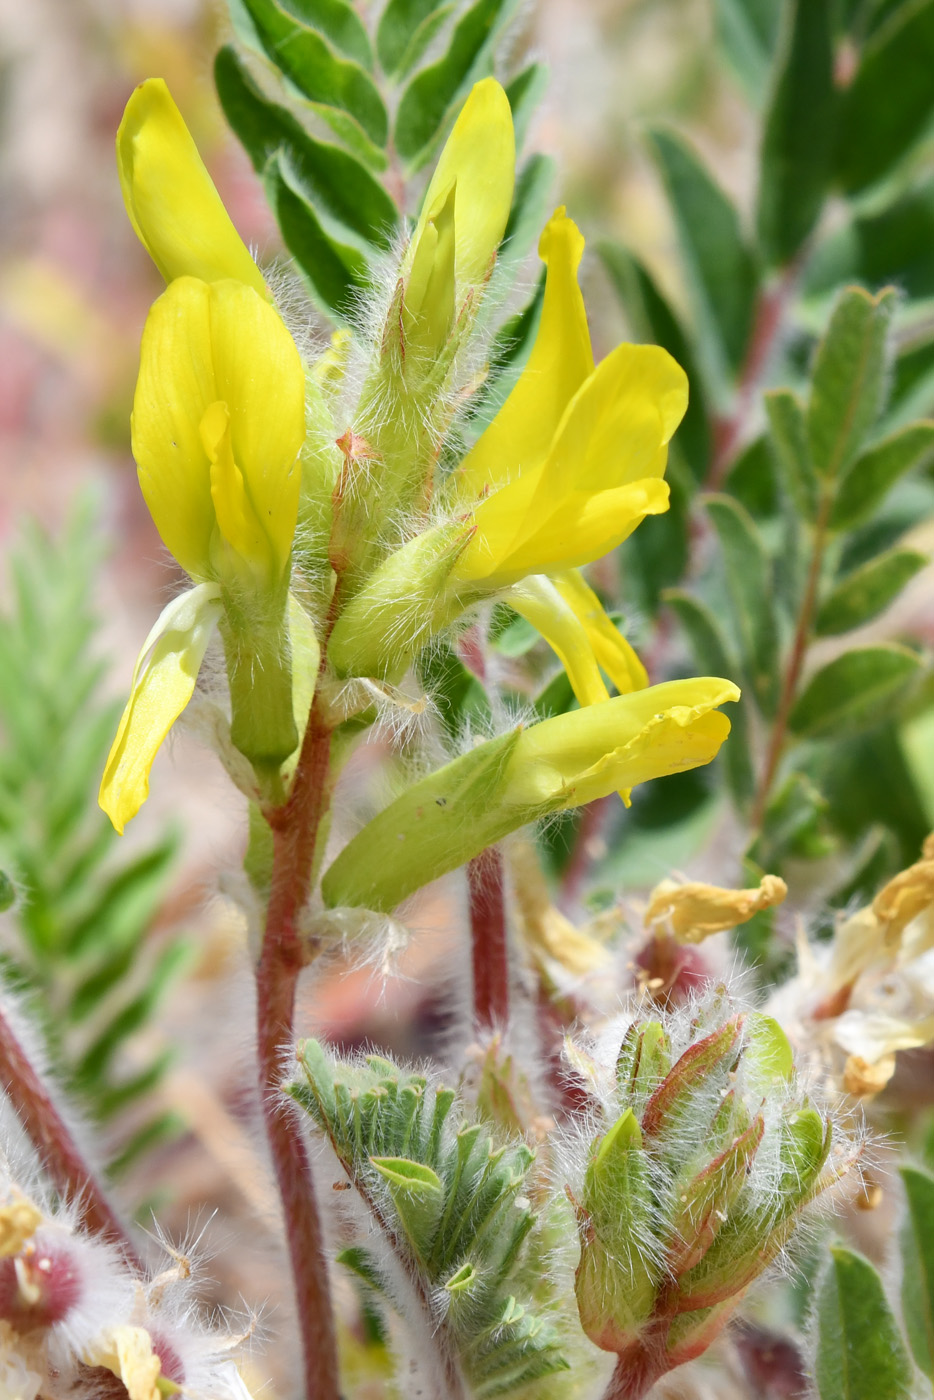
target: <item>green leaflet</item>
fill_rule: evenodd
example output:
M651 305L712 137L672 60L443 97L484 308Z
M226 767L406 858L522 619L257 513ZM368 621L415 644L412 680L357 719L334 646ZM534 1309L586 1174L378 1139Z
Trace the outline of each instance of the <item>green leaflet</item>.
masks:
M663 592L662 601L674 610L688 638L699 672L733 678L739 676L739 666L731 651L729 643L716 615L710 607L699 598L676 589ZM754 789L754 776L751 757L747 702L742 698L731 712L731 734L728 742L724 747L721 758L733 798L740 804L752 797Z
M815 621L816 635L836 635L860 626L876 616L892 603L904 587L929 561L928 556L913 550L895 548L883 553L839 581L834 589L821 605Z
M433 16L438 10L437 0L389 0L381 15L376 37L376 49L381 67L389 76L406 67L406 56L418 33L431 23ZM441 12L446 13L451 7L446 5Z
M16 877L0 876L0 902L6 910L5 976L18 987L57 1075L92 1121L108 1121L112 1157L107 1171L115 1178L149 1147L180 1131L176 1117L147 1110L147 1098L157 1090L172 1058L170 1051L146 1051L138 1038L138 1059L125 1054L131 1037L150 1028L158 1003L190 959L190 944L173 935L155 946L149 936L177 859L179 836L163 829L153 844L127 852L98 810L93 798L119 713L101 691L105 669L97 653L99 622L90 602L102 547L94 525L100 507L90 498L79 503L60 537L54 539L29 524L7 558L13 583L0 617L0 865Z
M282 8L306 27L315 29L337 49L366 69L372 69L373 55L366 27L349 0L282 0Z
M299 1077L288 1091L327 1136L341 1164L370 1210L378 1210L397 1263L417 1279L426 1298L443 1287L449 1299L443 1318L432 1312L425 1319L457 1357L475 1396L505 1394L568 1368L553 1329L527 1307L522 1269L527 1238L534 1222L525 1184L535 1155L523 1142L495 1142L483 1124L466 1122L455 1093L373 1055L363 1064L345 1064L311 1040L298 1045ZM380 1260L363 1241L344 1254L347 1264L387 1303L392 1297Z
M765 404L770 426L770 437L774 459L783 487L799 512L807 519L813 519L816 515L818 499L818 484L813 467L808 440L806 414L796 395L787 390L774 390L765 395Z
M270 160L264 171L264 182L269 201L285 242L301 271L316 302L339 321L348 321L357 304L356 290L368 286L368 266L363 254L353 247L339 245L325 233L314 207L305 194L300 180L284 153L278 151Z
M306 20L299 18L274 0L230 0L231 13L237 30L247 43L261 51L283 74L301 96L326 109L334 109L353 119L367 138L379 148L385 146L388 135L388 117L381 97L368 73L357 63L337 57L323 36Z
M732 609L739 638L743 669L760 709L767 715L773 714L778 700L778 634L773 599L771 567L759 530L744 508L724 494L705 497L705 504L721 543Z
M759 280L754 258L743 238L737 210L694 152L683 140L664 130L657 129L651 133L652 147L668 192L696 307L701 348L712 358L712 383L738 372L747 350Z
M902 1166L900 1170L904 1185L908 1209L901 1235L903 1270L901 1301L908 1341L916 1363L929 1378L934 1379L934 1177L928 1172L912 1166Z
M848 530L868 520L898 479L910 471L928 463L934 455L934 422L924 421L911 424L881 441L857 458L840 481L831 512L830 524L833 529Z
M790 262L812 230L820 214L830 179L834 136L835 101L831 31L831 0L791 0L783 6L782 38L778 61L777 76L765 122L761 155L757 219L759 239L768 262L780 265Z
M552 157L536 153L526 161L517 174L513 203L497 259L497 268L513 272L537 242L550 211L551 191L554 181L555 163Z
M761 103L768 87L768 79L777 40L781 8L774 0L715 0L714 9L717 38L728 60L751 100L757 105Z
M894 283L909 297L926 297L934 295L934 272L930 252L934 239L934 181L926 178L892 203L887 203L880 209L854 215L847 223L818 243L804 273L804 290L808 295L832 292L842 283L854 281L873 287Z
M818 349L814 365L808 415L808 436L813 465L818 476L832 481L840 477L861 448L866 434L882 407L885 383L887 334L896 298L891 288L872 296L859 287L846 288L837 301L828 329Z
M886 176L922 133L934 110L934 91L929 79L934 59L934 0L911 0L896 7L866 44L854 79L845 91L841 104L835 165L837 176L847 191L853 193Z
M546 65L539 62L530 64L506 84L505 88L512 112L515 131L517 151L522 149L528 126L535 109L541 101L548 83L549 71Z
M398 154L414 168L420 166L430 155L437 137L453 106L466 92L472 81L480 76L486 58L499 31L515 10L517 0L478 0L457 23L447 51L441 59L419 72L403 91L394 125L394 139Z
M293 179L315 210L323 229L334 243L346 242L362 251L390 246L400 220L396 206L381 184L356 158L337 146L314 139L288 110L268 100L230 45L221 48L215 61L215 81L225 116L249 155L255 169L262 174L272 156L281 151L286 159Z
M893 644L856 648L843 654L818 670L811 678L793 707L789 720L790 730L802 737L836 737L872 725L888 715L901 694L918 674L921 664L918 656L907 648Z
M911 1368L901 1335L888 1303L880 1277L871 1264L860 1255L842 1247L831 1248L831 1264L819 1291L816 1312L818 1328L815 1374L820 1400L907 1400L911 1387Z

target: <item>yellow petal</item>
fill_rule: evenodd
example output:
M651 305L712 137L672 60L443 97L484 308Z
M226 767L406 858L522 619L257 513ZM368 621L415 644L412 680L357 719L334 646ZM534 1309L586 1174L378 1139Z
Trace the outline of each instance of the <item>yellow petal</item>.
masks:
M105 1331L97 1341L85 1351L83 1358L88 1365L106 1367L122 1382L129 1400L163 1400L158 1383L163 1365L154 1351L150 1334L144 1328L127 1325L119 1325Z
M510 105L502 86L492 77L475 84L463 107L445 145L423 201L422 212L411 245L416 248L426 221L435 217L456 180L455 225L455 267L459 290L486 280L510 215L515 174L515 139Z
M897 943L908 924L926 909L934 905L934 859L927 858L915 863L888 882L874 899L872 909L885 931L885 941L890 947Z
M541 574L526 578L507 594L509 604L537 629L557 654L568 676L578 702L582 705L592 705L609 698L585 629L572 608L566 603L550 580Z
M787 884L779 877L767 873L756 888L737 890L723 888L699 882L680 883L670 880L663 881L652 890L644 917L645 926L671 935L680 943L699 943L712 934L733 928L749 921L756 913L782 903L787 894Z
M550 963L558 963L574 977L584 977L598 969L607 967L612 959L607 947L584 929L578 929L552 904L539 857L533 845L521 835L509 842L506 852L520 929L525 943L540 968L547 971Z
M261 522L279 573L288 561L296 524L300 483L298 456L305 433L304 373L296 346L276 311L243 283L223 281L210 284L185 276L174 281L152 307L143 334L140 369L132 419L132 439L142 492L164 543L186 571L197 578L212 577L211 544L216 520L211 488L211 461L200 430L206 413L214 404L226 404L229 422L229 444L255 517Z
M542 489L559 499L570 482L578 489L597 490L620 486L664 472L667 458L665 450L687 407L688 387L685 373L667 352L656 346L620 344L598 366L569 404L545 463Z
M476 534L454 571L458 578L504 587L529 573L557 571L584 565L616 547L646 515L667 510L668 488L661 481L667 461L667 445L687 405L687 377L668 353L655 346L618 345L592 373L569 403L545 460L494 491L475 507Z
M714 707L739 698L739 689L727 679L704 677L668 682L549 719L522 732L509 759L508 800L520 806L544 804L578 805L660 776L689 769L710 762L731 730L729 720Z
M530 483L525 489L521 478L478 504L474 513L476 532L452 571L452 577L493 587L506 587L529 574L565 570L589 564L618 546L648 514L661 514L668 508L669 490L666 482L654 477L592 494L570 490L558 501L550 501Z
M18 1254L35 1233L42 1222L43 1218L37 1207L25 1197L20 1196L0 1207L0 1259Z
M146 640L138 658L131 683L131 692L108 758L99 793L99 804L121 835L127 822L136 814L149 794L149 773L156 754L171 727L191 698L208 642L222 611L217 584L202 584L174 600L166 607Z
M594 365L583 299L576 279L584 244L583 237L562 206L556 211L540 237L539 254L547 269L541 317L531 356L512 391L495 418L460 465L457 474L457 487L464 495L479 495L483 490L535 468L544 460L567 406L594 369Z
M552 581L559 595L573 610L585 629L590 645L599 664L609 676L620 695L648 686L648 678L646 670L634 649L607 615L598 597L576 569L553 575Z
M869 1062L861 1056L856 1054L849 1055L844 1066L843 1075L843 1086L846 1092L854 1097L867 1098L879 1093L887 1084L894 1074L896 1067L896 1055L890 1052L874 1063Z
M402 311L403 338L407 350L414 349L435 357L447 341L454 319L456 299L455 282L455 215L456 181L421 231L415 251L410 275L406 285Z
M268 587L275 583L281 571L268 538L248 497L242 473L234 458L231 442L229 409L227 405L218 401L208 407L201 421L200 434L209 463L210 490L218 528L224 541L235 554L254 565L257 575Z
M163 79L149 79L136 88L128 103L117 136L117 163L125 204L134 229L167 282L186 274L208 282L230 278L246 283L265 298L269 296L261 273L234 227Z

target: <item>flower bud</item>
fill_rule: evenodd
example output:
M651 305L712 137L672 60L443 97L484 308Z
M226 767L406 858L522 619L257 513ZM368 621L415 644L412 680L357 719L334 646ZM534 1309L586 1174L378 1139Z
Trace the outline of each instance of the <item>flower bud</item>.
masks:
M635 1336L652 1313L660 1271L652 1255L654 1208L648 1165L639 1125L631 1108L626 1110L597 1144L586 1173L583 1198L578 1207L578 1225L581 1237L581 1258L574 1281L582 1327L593 1342L605 1350L620 1352Z
M771 1017L735 1011L721 990L705 1004L629 1026L615 1063L616 1104L620 1114L605 1135L594 1142L577 1213L582 1252L575 1285L582 1326L596 1345L617 1353L622 1371L652 1380L704 1351L725 1324L748 1287L781 1252L796 1226L801 1209L847 1168L826 1168L834 1126L796 1091L789 1043ZM604 1072L593 1066L594 1081L605 1084ZM577 1065L587 1074L588 1059L580 1056Z

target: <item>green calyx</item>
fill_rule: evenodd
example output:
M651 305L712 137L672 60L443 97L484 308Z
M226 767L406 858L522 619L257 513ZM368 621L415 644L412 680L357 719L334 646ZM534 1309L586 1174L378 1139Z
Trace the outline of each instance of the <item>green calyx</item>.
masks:
M299 745L293 709L293 683L289 632L287 578L272 597L244 603L235 593L223 592L224 613L218 625L224 645L231 704L231 742L252 764L264 796L276 801L279 797L279 769Z
M757 1013L730 1014L726 1005L717 1014L726 1018L705 1033L703 1010L696 1019L697 1039L672 1061L669 1033L661 1020L636 1021L626 1033L614 1068L619 1116L592 1145L582 1198L576 1205L581 1248L575 1288L582 1325L592 1341L624 1358L644 1345L666 1350L666 1370L702 1352L726 1321L747 1288L781 1252L796 1227L801 1209L836 1177L827 1167L833 1125L795 1091L791 1050L777 1023ZM764 1106L779 1095L785 1105L777 1114Z

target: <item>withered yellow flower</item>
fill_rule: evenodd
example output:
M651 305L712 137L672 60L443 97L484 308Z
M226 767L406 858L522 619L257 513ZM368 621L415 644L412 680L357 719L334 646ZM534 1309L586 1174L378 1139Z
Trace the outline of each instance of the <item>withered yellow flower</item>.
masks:
M787 895L787 884L780 877L766 873L757 888L735 890L698 882L679 882L667 879L659 883L651 892L644 916L645 927L673 936L679 943L698 943L716 933L730 929L747 922L758 912L782 903Z

